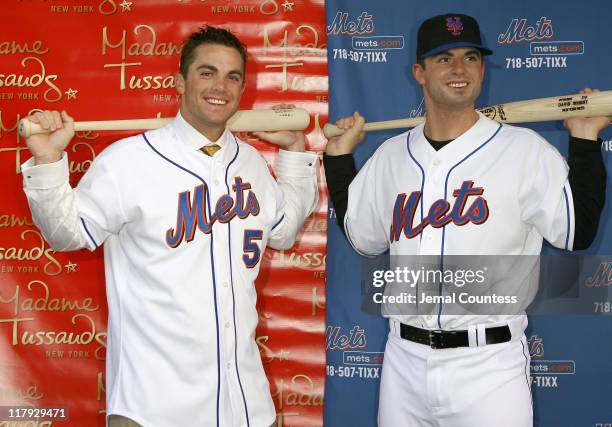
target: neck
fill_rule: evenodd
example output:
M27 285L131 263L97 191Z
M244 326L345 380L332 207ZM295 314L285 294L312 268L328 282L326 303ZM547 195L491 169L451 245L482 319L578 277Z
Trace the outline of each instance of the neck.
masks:
M212 142L216 142L220 139L223 134L225 128L217 129L213 130L209 129L200 129L194 126L196 129L210 141Z
M473 106L459 110L446 108L435 107L431 108L426 105L426 120L424 132L431 139L437 141L444 141L453 140L460 136L473 126L477 122L479 118Z
M188 112L185 112L181 107L180 112L183 119L211 142L216 142L223 134L225 130L225 126L206 124L208 123L202 123L190 116Z

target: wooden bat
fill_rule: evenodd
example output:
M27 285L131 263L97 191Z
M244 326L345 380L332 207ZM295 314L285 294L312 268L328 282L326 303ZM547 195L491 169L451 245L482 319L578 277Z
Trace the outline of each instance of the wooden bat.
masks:
M481 113L493 120L506 123L521 123L557 120L563 120L570 117L601 116L612 116L612 90L585 94L578 94L505 103L479 109ZM424 122L425 116L411 118L367 123L363 126L365 131L372 131L414 127ZM329 138L343 134L343 130L329 123L324 126L323 131L325 136Z
M303 130L309 126L310 116L306 110L297 108L293 109L276 109L238 110L227 122L227 129L237 132L252 131ZM172 118L155 118L151 119L116 120L100 121L83 121L74 123L75 131L124 130L137 130L156 129L164 126L174 119ZM27 119L21 119L18 128L18 132L24 139L34 134L48 132Z

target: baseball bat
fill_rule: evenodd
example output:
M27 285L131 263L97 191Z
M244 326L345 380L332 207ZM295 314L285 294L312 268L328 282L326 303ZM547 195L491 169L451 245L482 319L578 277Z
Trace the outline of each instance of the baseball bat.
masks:
M612 116L612 90L585 94L578 94L536 99L500 104L482 108L478 110L492 120L505 123L520 123L561 120L571 117L602 116ZM372 131L414 127L425 121L424 115L419 117L365 123L364 131ZM323 133L328 138L341 135L343 130L329 123L324 126Z
M306 110L297 108L291 109L273 109L239 110L227 121L227 128L233 132L257 131L303 130L309 126L310 116ZM174 119L172 118L155 118L151 119L116 120L100 121L80 121L74 123L75 131L124 130L139 130L156 129L164 126ZM18 132L24 139L31 135L47 132L38 125L24 118L19 121Z

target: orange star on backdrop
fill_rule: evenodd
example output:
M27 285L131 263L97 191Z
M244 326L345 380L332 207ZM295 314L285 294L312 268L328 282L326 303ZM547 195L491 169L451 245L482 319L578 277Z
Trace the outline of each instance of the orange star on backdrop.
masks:
M65 265L66 271L66 273L72 273L76 272L76 270L77 264L70 261L67 262L69 263Z
M67 99L69 100L72 99L76 99L76 96L78 92L79 91L71 88L70 88L64 93L67 95Z
M284 11L293 11L293 9L294 3L289 1L290 0L285 0L283 4L282 2L282 5L284 9Z
M131 8L133 4L133 2L128 2L127 0L123 0L123 2L119 4L122 8L122 12L131 11Z

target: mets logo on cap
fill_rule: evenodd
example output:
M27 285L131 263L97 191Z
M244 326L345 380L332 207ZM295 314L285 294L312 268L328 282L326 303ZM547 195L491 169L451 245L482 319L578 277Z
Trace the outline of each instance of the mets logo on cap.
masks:
M460 17L448 17L444 20L446 20L446 27L449 32L454 36L459 36L463 30L463 24Z

